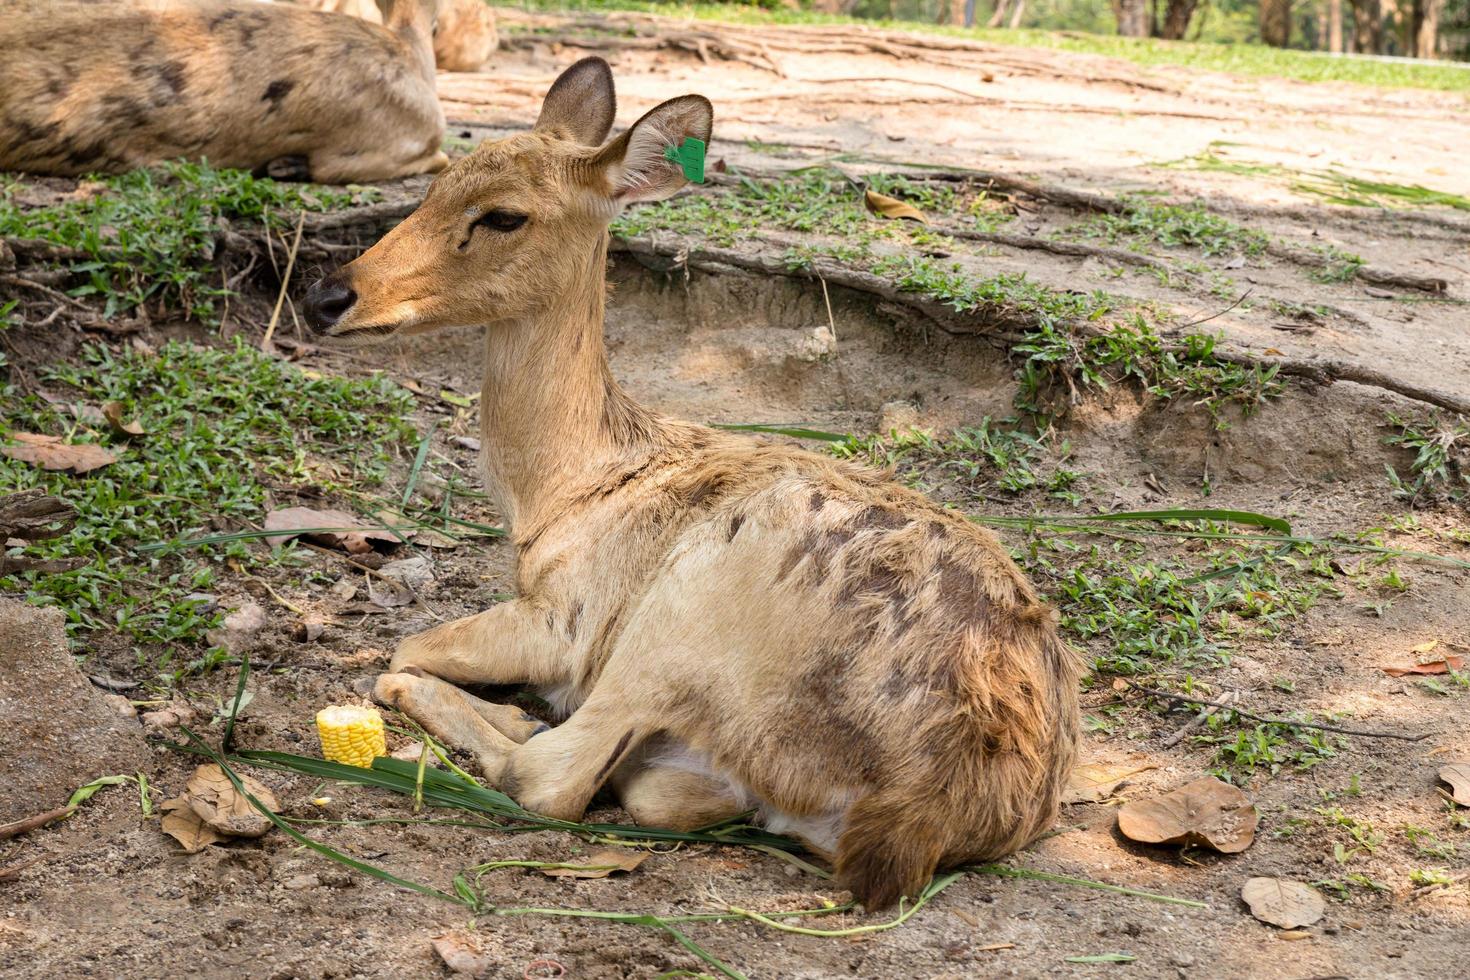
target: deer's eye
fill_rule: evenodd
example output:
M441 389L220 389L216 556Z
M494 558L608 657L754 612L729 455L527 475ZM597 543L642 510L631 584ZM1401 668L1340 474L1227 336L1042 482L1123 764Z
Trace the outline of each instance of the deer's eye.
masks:
M475 227L482 227L491 231L503 233L511 232L521 227L527 221L528 215L502 210L491 210L480 217L475 223Z

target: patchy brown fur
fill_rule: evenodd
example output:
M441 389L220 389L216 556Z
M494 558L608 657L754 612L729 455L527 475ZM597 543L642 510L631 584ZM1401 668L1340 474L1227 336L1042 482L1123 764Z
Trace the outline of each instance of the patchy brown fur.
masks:
M1076 744L1078 659L1056 634L1053 619L993 535L880 474L854 464L668 419L634 404L609 375L602 337L607 222L626 201L665 198L684 182L658 151L686 137L709 138L709 104L692 96L664 104L601 150L612 114L611 78L604 63L590 58L568 70L549 94L536 130L483 146L438 178L420 209L308 300L317 323L344 337L419 332L453 324L485 324L486 356L481 421L487 478L517 542L519 598L404 641L377 694L476 754L486 773L532 810L574 819L609 778L635 819L688 827L759 805L770 827L798 834L834 859L840 879L873 909L919 891L939 866L1001 857L1034 840L1052 822ZM464 706L478 703L447 682L533 683L571 714L566 723L522 743ZM499 232L478 222L489 212L520 214L525 224Z
M286 5L227 0L181 5L158 3L35 4L0 0L0 91L0 169L59 175L120 171L178 157L207 158L212 164L329 182L384 179L440 169L448 162L441 150L445 122L437 101L430 38L435 0L400 0L386 27Z

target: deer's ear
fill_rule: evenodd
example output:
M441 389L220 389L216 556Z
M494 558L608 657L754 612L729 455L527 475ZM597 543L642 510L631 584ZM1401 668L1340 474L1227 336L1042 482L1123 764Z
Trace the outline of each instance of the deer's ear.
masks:
M682 146L687 137L709 144L714 112L708 99L697 95L687 95L663 103L647 113L593 158L593 169L605 175L614 201L620 205L667 198L688 183L680 163L666 156L668 150Z
M609 64L602 58L593 56L581 59L565 70L552 85L545 98L534 130L548 133L589 146L597 146L606 138L615 117L616 103L613 79Z

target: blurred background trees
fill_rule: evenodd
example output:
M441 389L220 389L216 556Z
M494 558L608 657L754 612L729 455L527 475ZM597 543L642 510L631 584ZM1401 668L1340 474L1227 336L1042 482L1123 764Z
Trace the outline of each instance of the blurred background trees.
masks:
M865 17L999 28L1034 28L1145 37L1262 44L1337 53L1470 60L1470 0L805 0L815 10Z

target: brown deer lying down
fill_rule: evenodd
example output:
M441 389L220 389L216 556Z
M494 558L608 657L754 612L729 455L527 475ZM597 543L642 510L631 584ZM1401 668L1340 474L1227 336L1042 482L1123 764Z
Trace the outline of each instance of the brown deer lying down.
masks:
M494 13L484 0L441 0L433 35L433 47L436 65L441 71L470 72L479 69L492 55L499 43ZM375 0L288 0L312 9L324 10L362 18L372 23L382 23L382 15Z
M768 829L794 834L834 861L841 881L873 909L917 892L939 866L999 857L1024 846L1049 826L1076 749L1078 660L1056 634L1051 616L993 535L868 468L663 417L635 404L610 375L602 335L608 222L628 203L666 198L686 183L664 149L710 135L713 110L694 94L663 103L604 146L616 106L607 63L590 57L572 66L552 85L533 131L482 145L435 180L420 208L357 260L312 288L307 303L315 326L333 336L367 339L483 323L486 347L481 421L487 485L513 530L519 598L403 641L375 694L474 756L488 778L532 811L575 820L605 782L639 823L691 829L756 808ZM569 719L549 732L516 709L469 697L455 683L533 684Z
M0 169L62 176L121 171L177 157L206 158L216 166L254 169L278 177L334 183L385 179L440 169L448 163L441 149L445 123L437 100L430 35L437 0L398 0L385 27L346 17L251 0L149 8L127 4L14 4L1 0L0 15Z

